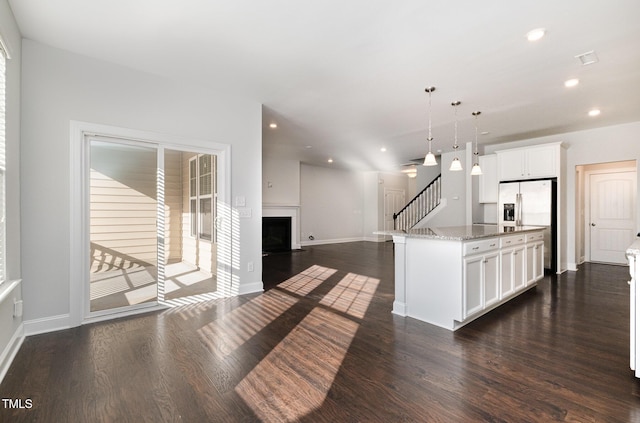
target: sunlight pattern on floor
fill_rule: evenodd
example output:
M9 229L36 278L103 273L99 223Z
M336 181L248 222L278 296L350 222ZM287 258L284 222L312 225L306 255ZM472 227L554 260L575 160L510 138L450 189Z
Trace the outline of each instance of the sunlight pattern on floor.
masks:
M352 273L348 273L320 302L320 304L328 306L336 310L341 311L357 318L363 318L368 308L370 302L377 289L380 280L378 279Z
M273 422L296 421L304 415L321 406L335 378L359 325L353 321L322 308L315 308L236 386L235 391L250 406L261 421ZM326 331L330 327L330 337Z
M212 352L221 357L226 357L277 318L298 301L285 293L274 290L270 290L235 309L221 318L204 326L198 331L201 338Z
M303 296L307 295L316 288L323 282L337 272L337 270L317 265L314 265L278 285L278 287L292 293Z

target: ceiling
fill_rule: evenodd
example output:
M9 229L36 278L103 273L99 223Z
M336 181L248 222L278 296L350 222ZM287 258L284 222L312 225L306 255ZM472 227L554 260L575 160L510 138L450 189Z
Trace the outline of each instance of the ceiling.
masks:
M640 0L539 0L534 2L419 0L306 0L179 0L8 0L24 37L55 47L183 81L192 81L253 99L263 104L263 154L295 158L311 164L327 165L327 158L334 158L332 166L360 169L393 170L426 153L428 98L424 90L428 85L437 87L432 96L433 150L451 151L453 143L454 109L450 102L458 100L459 144L474 140L473 111L482 111L478 121L481 145L512 141L640 120ZM547 36L536 42L527 41L525 35L530 29L545 27ZM584 66L575 56L593 50L600 61ZM568 78L580 78L579 86L569 89L563 85ZM586 115L591 108L600 108L601 114L594 118Z

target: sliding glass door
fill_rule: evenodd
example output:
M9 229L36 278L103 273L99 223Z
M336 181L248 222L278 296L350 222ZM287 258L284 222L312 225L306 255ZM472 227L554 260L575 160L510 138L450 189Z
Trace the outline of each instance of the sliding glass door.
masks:
M89 313L93 316L175 302L179 304L207 299L217 290L217 255L218 251L216 218L217 204L217 160L216 155L168 149L158 144L96 137L88 137L90 167L88 175L90 265L89 270Z
M91 312L157 302L158 292L157 287L158 275L157 211L158 207L157 195L158 187L157 183L158 155L157 149L138 145L90 140L90 173L89 177L90 195L90 276L89 291Z
M165 212L164 249L166 256L163 282L160 290L163 294L162 299L166 302L174 301L183 303L185 298L198 299L208 299L208 295L217 291L217 254L218 250L216 221L217 187L217 161L215 155L173 150L165 150L164 159Z

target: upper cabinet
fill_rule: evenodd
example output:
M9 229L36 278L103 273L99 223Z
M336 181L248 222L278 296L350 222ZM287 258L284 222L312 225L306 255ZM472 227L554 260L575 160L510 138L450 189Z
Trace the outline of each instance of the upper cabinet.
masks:
M519 180L553 177L559 176L560 171L561 143L553 143L541 145L507 150L496 151L497 157L497 161L498 181Z

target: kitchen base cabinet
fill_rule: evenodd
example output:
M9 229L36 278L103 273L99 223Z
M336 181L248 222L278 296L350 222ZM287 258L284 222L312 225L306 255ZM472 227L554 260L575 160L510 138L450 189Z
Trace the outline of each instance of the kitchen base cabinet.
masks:
M500 252L500 275L501 279L500 288L500 297L503 298L510 296L514 291L514 280L513 275L514 269L513 254L512 250L506 250Z
M630 339L630 369L633 370L635 378L640 378L640 302L638 284L640 280L640 239L638 239L626 250L626 255L629 265L630 280L628 282L630 289Z
M466 318L474 314L499 301L499 272L498 274L499 253L496 251L484 255L464 257L464 272L463 276L464 284L463 290L464 294L464 309L463 318Z
M506 233L499 227L494 236L468 239L444 235L440 236L431 228L426 228L414 235L401 232L388 233L393 236L395 247L395 297L393 307L393 314L411 317L454 331L536 285L542 274L536 271L538 260L542 256L536 248L529 249L524 233L542 234L542 229L523 227L520 234ZM528 251L532 253L533 280L527 284L526 272L529 268ZM536 238L531 238L531 248L541 244Z
M521 245L507 249L501 252L501 269L502 291L502 298L506 297L525 288L525 265L526 259L525 246Z
M526 259L525 246L521 246L513 251L514 267L514 291L518 291L523 289L528 285L525 280L525 267Z
M543 234L534 233L536 234L527 234L526 261L526 285L533 283L544 276L544 247Z
M484 267L483 271L484 283L484 308L491 306L500 300L500 285L499 262L499 253L498 252L486 256L483 263Z
M484 256L474 256L464 259L464 285L463 289L464 307L463 319L483 309L483 303L482 299L483 293L483 268Z

